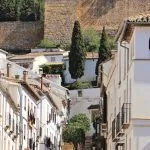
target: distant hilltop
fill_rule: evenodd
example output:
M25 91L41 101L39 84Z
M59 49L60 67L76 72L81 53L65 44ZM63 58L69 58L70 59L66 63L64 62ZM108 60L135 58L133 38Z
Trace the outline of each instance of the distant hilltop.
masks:
M43 22L37 21L39 22L18 22L20 21L14 22L0 22L0 48L5 49L28 49L35 48L40 42L44 38L59 43L69 43L71 38L72 31L73 25L75 20L79 20L83 29L89 28L93 28L100 31L104 25L110 34L115 35L119 25L124 19L141 13L146 13L150 12L150 0L45 0L44 9L44 18Z
M107 29L112 30L117 29L119 25L124 19L129 17L130 16L136 15L140 13L147 12L145 13L150 12L150 0L78 0L77 7L77 14L76 14L79 20L84 28L95 28L96 30L100 30L104 25Z

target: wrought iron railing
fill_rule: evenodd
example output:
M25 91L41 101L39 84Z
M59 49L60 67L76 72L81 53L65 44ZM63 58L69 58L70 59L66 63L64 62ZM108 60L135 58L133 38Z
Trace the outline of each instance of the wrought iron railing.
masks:
M131 103L124 103L122 107L122 111L121 124L124 129L127 128L128 128L131 118Z
M116 136L116 122L115 118L112 122L112 138L113 140Z

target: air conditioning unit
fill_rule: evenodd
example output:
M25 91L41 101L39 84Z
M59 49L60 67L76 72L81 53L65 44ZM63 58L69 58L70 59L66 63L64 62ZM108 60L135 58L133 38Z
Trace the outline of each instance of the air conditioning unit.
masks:
M103 132L107 132L107 124L106 123L102 123L101 126L101 131Z
M100 126L100 132L101 136L102 136L106 137L107 133L107 124L106 123L102 123Z

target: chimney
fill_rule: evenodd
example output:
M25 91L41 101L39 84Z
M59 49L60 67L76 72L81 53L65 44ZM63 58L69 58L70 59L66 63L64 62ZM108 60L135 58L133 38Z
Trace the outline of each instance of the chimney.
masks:
M8 79L10 76L10 72L11 64L9 63L7 63L7 75Z
M43 76L41 76L41 90L43 90Z
M27 71L23 71L23 79L26 83L27 82L28 74L28 72Z

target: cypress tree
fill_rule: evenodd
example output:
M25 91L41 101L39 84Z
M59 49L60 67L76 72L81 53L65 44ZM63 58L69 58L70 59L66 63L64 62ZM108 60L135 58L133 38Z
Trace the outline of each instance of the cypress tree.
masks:
M79 21L75 21L73 30L72 35L71 43L71 47L69 55L69 71L71 75L72 80L73 79L77 79L80 78L84 75L84 71L85 57L86 54L83 47L83 40Z
M110 57L111 59L111 50L109 49L108 40L105 30L105 27L103 27L102 33L100 41L99 53L99 57L97 62L96 65L95 74L98 75L98 69L100 64L105 61L109 59Z

